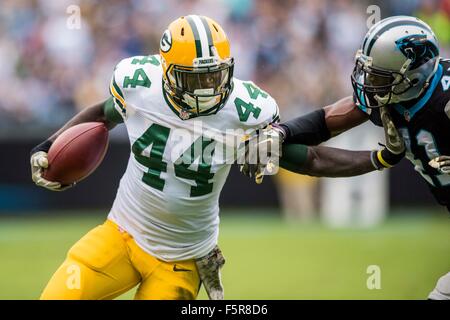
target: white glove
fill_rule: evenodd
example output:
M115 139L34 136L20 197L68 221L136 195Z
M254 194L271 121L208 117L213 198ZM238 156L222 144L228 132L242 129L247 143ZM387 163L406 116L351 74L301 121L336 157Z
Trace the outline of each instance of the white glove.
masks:
M240 159L240 172L251 178L255 177L256 184L261 184L264 176L276 174L278 169L279 159L281 156L281 148L283 137L278 128L270 125L260 131L259 134L251 137L246 141L245 154L245 160Z
M434 168L438 170L441 173L446 174L450 174L450 156L439 156L429 161L429 165Z
M47 153L43 151L38 151L31 156L31 167L32 179L37 186L43 187L49 190L54 191L62 191L67 189L73 185L61 186L60 182L55 182L49 181L42 177L43 170L48 167L48 160Z

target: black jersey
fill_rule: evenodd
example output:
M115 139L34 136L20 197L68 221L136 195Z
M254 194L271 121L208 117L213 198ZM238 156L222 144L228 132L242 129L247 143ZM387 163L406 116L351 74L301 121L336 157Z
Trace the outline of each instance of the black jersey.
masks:
M406 103L394 104L389 106L394 123L403 137L407 148L406 157L411 161L414 166L416 171L426 180L438 202L443 205L447 206L450 211L450 175L441 173L427 164L430 160L440 155L450 155L450 60L441 60L436 73L433 77L428 88L419 98ZM365 109L361 107L361 110L369 114L370 120L376 125L381 126L380 114L379 109Z

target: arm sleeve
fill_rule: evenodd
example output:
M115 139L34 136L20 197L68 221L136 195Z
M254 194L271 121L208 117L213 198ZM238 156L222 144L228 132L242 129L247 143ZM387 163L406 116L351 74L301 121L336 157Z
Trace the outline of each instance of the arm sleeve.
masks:
M322 108L318 110L314 111L307 114L288 121L279 125L285 130L286 135L285 142L288 143L298 143L308 145L317 145L331 138L331 134L327 127L325 119L325 112Z
M307 161L308 148L306 145L298 144L286 144L282 146L282 156L280 159L280 167L281 167L290 171L297 172L304 166Z
M124 118L121 112L119 111L118 110L113 97L109 97L111 98L108 98L103 107L104 112L106 119L110 122L118 124L124 122Z

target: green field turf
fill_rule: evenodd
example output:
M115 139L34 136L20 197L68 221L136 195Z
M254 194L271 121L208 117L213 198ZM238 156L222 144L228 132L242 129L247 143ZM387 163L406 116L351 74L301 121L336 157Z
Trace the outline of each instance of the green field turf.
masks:
M222 217L220 243L227 260L223 273L226 298L235 299L425 299L439 277L450 270L450 218L445 215L400 216L389 219L383 226L368 230L330 230L318 224L289 224L269 214L246 215L242 211ZM92 215L64 213L58 216L38 217L30 215L16 218L0 218L0 299L36 299L52 273L63 260L70 245L106 217L97 213ZM378 265L381 269L381 290L369 290L366 285L367 275L366 270L369 265ZM130 292L120 298L132 298L134 292ZM199 298L206 299L203 289Z

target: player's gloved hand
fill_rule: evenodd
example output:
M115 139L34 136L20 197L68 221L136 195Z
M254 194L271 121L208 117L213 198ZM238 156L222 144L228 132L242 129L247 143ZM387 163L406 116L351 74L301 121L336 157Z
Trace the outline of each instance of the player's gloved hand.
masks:
M48 140L32 149L30 162L31 164L31 171L32 179L37 186L43 187L49 190L54 191L63 191L73 186L75 184L67 185L63 186L58 182L49 181L42 177L43 171L45 169L48 167L48 160L47 153L52 143Z
M393 122L387 106L380 107L381 120L383 125L385 136L385 144L383 149L376 151L372 151L372 162L377 169L381 170L385 168L389 168L397 164L404 157L405 153L405 145L403 139L399 133Z
M429 161L429 165L434 168L438 170L441 173L446 174L450 174L450 156L439 156Z
M281 148L284 137L284 131L276 124L272 124L261 130L261 131L256 135L245 141L245 159L240 162L240 171L245 175L251 178L254 177L257 184L261 184L265 175L275 174L278 168L279 159L281 156Z

